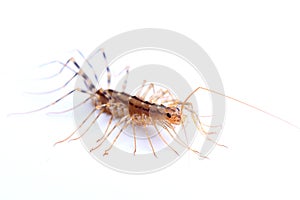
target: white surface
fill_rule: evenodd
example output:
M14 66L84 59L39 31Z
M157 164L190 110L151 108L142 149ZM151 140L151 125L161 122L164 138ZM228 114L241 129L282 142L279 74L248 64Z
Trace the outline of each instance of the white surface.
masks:
M126 1L114 2L110 1L59 2L19 1L0 5L1 35L1 86L2 91L1 106L1 121L2 127L0 144L1 160L0 199L18 199L22 198L39 199L141 199L155 199L159 198L178 199L245 199L262 198L299 199L298 184L300 176L299 150L300 131L277 120L234 102L227 101L227 118L220 143L228 145L230 149L216 148L210 155L210 160L199 161L192 154L188 154L170 167L154 174L135 176L118 173L104 167L91 158L78 141L52 148L53 142L69 133L74 127L72 119L61 116L49 117L39 114L6 118L7 113L21 110L23 105L21 80L37 65L59 58L75 48L79 49L87 54L107 38L128 30L149 27L170 29L186 35L197 42L210 56L219 70L227 94L249 102L299 125L300 100L299 89L300 15L298 1L252 1L246 4L239 1L216 1L180 4L173 1L155 2ZM26 101L26 109L42 102Z

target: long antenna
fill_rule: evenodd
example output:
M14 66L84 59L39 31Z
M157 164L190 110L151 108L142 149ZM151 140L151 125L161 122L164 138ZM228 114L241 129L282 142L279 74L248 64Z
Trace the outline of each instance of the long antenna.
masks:
M181 106L181 110L182 112L183 108L184 105L191 96L200 89L208 91L212 93L217 94L224 97L232 100L247 106L264 113L283 122L300 130L300 127L290 122L275 115L259 108L257 107L240 100L237 99L223 94L219 92L202 87L198 87L186 98Z

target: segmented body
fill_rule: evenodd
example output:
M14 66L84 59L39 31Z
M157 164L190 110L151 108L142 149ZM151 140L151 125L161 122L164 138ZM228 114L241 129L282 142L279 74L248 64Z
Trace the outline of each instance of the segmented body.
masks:
M110 114L116 118L121 118L129 115L132 119L135 124L142 125L152 125L151 121L156 121L167 120L169 123L179 125L181 122L181 113L179 112L179 108L175 107L168 107L162 104L156 104L152 102L146 101L141 98L136 96L132 96L124 92L120 92L110 89L106 90L100 89L97 91L98 97L94 102L94 106L100 106L106 104L104 109L107 114ZM141 120L143 115L144 120Z
M174 131L172 124L178 125L184 122L181 119L181 113L179 108L175 107L169 107L162 104L157 104L153 102L145 101L142 97L132 96L124 92L120 92L110 89L106 90L100 89L96 92L97 96L92 99L96 108L103 109L103 113L104 112L111 115L111 119L116 118L120 118L120 122L125 124L119 133L114 140L111 146L105 151L104 155L108 155L108 151L112 148L112 146L118 138L122 132L130 123L132 127L138 126L142 126L153 125L157 131L157 133L164 143L170 147L176 154L178 154L176 150L171 147L166 141L157 128L157 125L161 126L168 131L173 138L176 137L167 129L170 128ZM101 141L97 146L91 149L92 151L100 147L105 139L110 135L112 131L108 132L110 133L104 135L98 142ZM156 155L153 145L149 136L146 131L146 136L152 149L154 156ZM134 154L136 151L136 142L135 131L133 127L134 135ZM182 146L186 146L182 140L178 139ZM192 150L198 154L200 153L194 150ZM116 127L114 125L113 129Z

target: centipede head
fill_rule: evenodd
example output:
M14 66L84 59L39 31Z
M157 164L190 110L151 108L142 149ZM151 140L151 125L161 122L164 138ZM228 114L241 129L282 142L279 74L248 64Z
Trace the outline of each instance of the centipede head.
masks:
M165 110L165 119L170 123L176 125L180 125L181 121L181 113L179 109L180 108L174 107L170 107Z

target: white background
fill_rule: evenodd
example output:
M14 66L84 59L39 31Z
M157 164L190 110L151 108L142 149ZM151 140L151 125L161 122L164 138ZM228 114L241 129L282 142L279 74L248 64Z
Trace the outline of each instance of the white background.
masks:
M300 6L297 1L208 1L185 1L181 4L174 1L84 1L80 2L72 1L12 1L0 4L1 35L0 39L1 71L1 129L0 152L1 156L0 173L0 199L115 199L119 198L126 199L250 199L257 198L300 199L299 188L300 173L299 152L300 131L273 118L231 101L227 101L226 121L220 143L228 145L229 149L217 148L211 153L208 160L200 161L189 153L170 167L162 171L146 175L130 175L118 173L103 166L90 157L79 142L69 143L53 147L53 142L70 132L74 127L72 120L61 117L44 117L44 113L6 118L7 113L21 110L23 103L21 93L22 79L35 66L57 58L74 49L79 49L87 54L105 40L117 34L137 28L163 28L173 30L188 36L202 46L215 63L221 76L227 94L251 103L299 125L300 100L299 89L300 59L300 27ZM38 101L26 102L27 106L34 104Z

